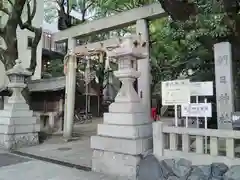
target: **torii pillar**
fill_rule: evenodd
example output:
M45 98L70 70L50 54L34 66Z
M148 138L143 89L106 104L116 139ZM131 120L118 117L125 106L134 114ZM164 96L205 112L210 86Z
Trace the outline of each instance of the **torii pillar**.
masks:
M147 106L148 111L147 111L150 118L151 102L151 89L150 87L152 79L151 74L150 62L149 47L149 35L148 24L147 20L143 19L141 19L136 22L136 33L139 35L141 35L141 40L145 42L146 42L146 44L143 50L144 50L143 54L146 55L146 58L142 59L137 62L137 68L140 73L141 71L141 75L138 80L138 93L140 97L141 95L142 103L143 103L146 108Z
M65 110L63 136L67 140L72 138L73 126L74 115L75 99L76 81L76 70L77 66L76 57L73 51L71 50L69 50L69 51L66 58L67 58L65 64L66 83L65 92Z

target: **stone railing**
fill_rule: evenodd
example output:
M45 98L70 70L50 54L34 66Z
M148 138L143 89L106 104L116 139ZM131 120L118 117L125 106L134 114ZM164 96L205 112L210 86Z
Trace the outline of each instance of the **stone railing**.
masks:
M177 158L181 157L192 161L196 165L210 164L214 162L223 162L228 166L240 164L240 158L236 156L240 153L240 147L236 147L237 143L240 138L240 131L208 129L191 128L168 126L161 122L154 122L153 125L153 135L154 155L160 160L172 158Z

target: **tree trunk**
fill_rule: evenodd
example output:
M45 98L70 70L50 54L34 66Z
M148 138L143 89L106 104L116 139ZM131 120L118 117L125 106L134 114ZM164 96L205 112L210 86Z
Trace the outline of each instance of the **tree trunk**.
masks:
M18 49L17 30L18 26L22 30L26 29L34 33L35 35L32 45L31 57L30 68L34 74L34 72L36 67L37 47L42 35L42 30L41 28L37 28L32 26L32 21L35 16L37 7L37 2L36 0L32 1L34 2L32 9L30 6L30 2L25 0L17 0L19 1L11 2L13 1L8 1L8 5L12 7L11 8L0 6L0 11L3 11L8 17L6 24L3 28L0 28L0 35L5 42L6 48L7 49L0 48L1 57L0 57L4 64L6 69L7 70L11 69L15 64L15 60L18 59ZM25 6L27 10L27 19L24 23L21 18L21 17L23 10ZM29 94L26 89L23 92L24 97L27 97Z
M64 5L64 1L62 0L59 2L58 3L59 7L58 14L59 18L58 19L58 29L60 30L64 30L70 27L71 27L72 23L71 25L71 20L70 11L69 7L68 7L67 8L67 14L65 11ZM68 6L70 5L67 4L67 6ZM68 3L68 1L66 2Z
M7 70L13 67L15 63L15 61L18 57L18 47L17 34L16 30L18 25L18 22L16 18L13 17L18 15L14 14L16 13L12 13L12 18L9 19L4 29L4 34L2 38L4 39L6 45L6 49L3 55L4 59L3 64L4 62L5 66L6 70Z
M5 52L4 55L4 62L6 70L7 70L13 67L15 63L15 61L18 57L18 51L17 42L17 38L16 31L14 31L14 28L9 28L11 27L7 28L6 27L6 31L4 39L7 47Z
M6 24L2 30L1 36L5 42L6 48L6 50L2 49L1 50L3 62L5 66L6 70L7 70L13 67L15 63L15 61L18 57L18 48L17 33L17 29L19 22L20 18L18 17L21 16L26 0L20 0L15 3L12 3L10 0L10 6L12 6L12 10L10 13L9 9L5 9L5 14L7 14L8 18ZM2 5L1 10L5 8Z
M35 32L35 37L34 37L31 49L31 57L29 70L34 74L36 66L37 66L37 47L39 43L40 39L41 41L42 32L42 28L36 28L34 34Z

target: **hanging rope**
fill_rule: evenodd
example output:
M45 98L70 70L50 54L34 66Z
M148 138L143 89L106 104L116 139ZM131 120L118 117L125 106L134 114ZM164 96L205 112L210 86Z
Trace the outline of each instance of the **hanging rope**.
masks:
M66 56L65 54L64 59L64 74L66 75L67 74L68 66L68 62L70 55L70 53L68 49Z
M106 56L105 65L104 70L105 72L110 70L111 69L110 64L110 57Z
M74 56L75 55L71 49L70 48L67 52L67 53L64 57L64 74L66 75L68 71L68 63L70 56ZM77 67L77 63L75 60L74 65L76 69Z

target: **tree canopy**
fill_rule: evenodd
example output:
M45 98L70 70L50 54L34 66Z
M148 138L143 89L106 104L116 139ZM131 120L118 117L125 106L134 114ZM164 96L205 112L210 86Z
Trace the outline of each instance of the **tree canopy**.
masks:
M195 80L214 80L214 69L213 44L222 41L230 41L233 45L234 62L237 63L239 40L239 14L238 16L239 6L236 0L214 0L210 1L206 0L187 1L183 0L157 0L168 14L170 16L168 17L149 22L150 27L151 51L151 68L153 79L153 88L163 80L176 79L180 74L184 74ZM105 0L91 1L91 4L83 0L78 1L68 0L67 6L71 9L81 10L89 8L90 15L88 14L82 14L85 15L84 21L103 17L128 10L137 7L143 6L155 2L154 0L121 0L113 1ZM114 32L122 32L118 35L124 35L125 32L134 32L134 27L129 27L122 30L117 30ZM110 33L105 33L98 36L99 40L110 36ZM189 74L189 68L193 73ZM96 34L94 39L97 40ZM86 18L91 16L91 18Z

